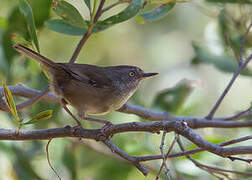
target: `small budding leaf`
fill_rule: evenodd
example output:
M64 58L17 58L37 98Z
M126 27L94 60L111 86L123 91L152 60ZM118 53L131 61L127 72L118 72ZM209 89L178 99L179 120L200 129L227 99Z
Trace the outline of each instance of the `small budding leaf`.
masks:
M37 122L48 119L52 117L52 112L54 111L50 110L46 110L46 111L41 112L34 117L30 120L26 122L22 123L24 125L37 123Z
M4 94L8 107L12 114L19 123L21 121L19 117L17 112L15 103L11 92L6 84L6 83L3 84L4 88Z
M35 45L38 52L40 52L39 45L37 37L36 28L33 14L32 9L28 2L25 0L18 0L20 1L20 5L19 7L21 12L24 16L26 20L28 28L28 30L29 34Z

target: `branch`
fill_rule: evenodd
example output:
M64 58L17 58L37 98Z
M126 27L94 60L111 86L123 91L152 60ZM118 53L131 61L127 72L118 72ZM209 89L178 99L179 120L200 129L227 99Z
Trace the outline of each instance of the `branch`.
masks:
M212 120L214 115L224 98L231 88L234 82L242 70L245 68L252 58L252 53L251 55L247 57L245 63L242 59L242 55L244 54L244 44L247 37L249 31L252 26L252 20L250 24L251 25L249 25L245 34L243 38L242 44L241 44L240 61L241 63L239 67L235 73L234 74L232 78L216 103L213 107L209 113L205 118L211 120Z
M160 176L161 172L163 168L164 166L165 168L165 174L167 179L170 180L168 172L169 172L169 169L166 162L166 157L164 153L164 145L165 137L167 132L165 131L163 131L163 133L160 146L160 150L162 158L162 164L158 173L156 177L156 180L158 180Z
M250 108L244 111L231 116L223 117L217 117L210 121L204 118L189 117L179 116L175 116L167 112L158 111L145 109L138 105L129 104L122 105L124 106L117 111L130 114L134 114L148 120L156 121L160 120L177 121L185 121L189 127L194 129L199 128L213 127L218 128L233 128L248 127L252 127L252 120L240 121L235 121L235 120L244 118L252 115ZM15 86L8 86L13 95L29 98L33 98L41 93L41 91L28 88L21 85ZM60 103L60 98L54 94L50 92L41 98L41 101L56 103ZM6 106L0 100L0 110L8 112ZM0 87L0 96L4 97L3 96L3 87ZM19 107L16 108L20 111Z
M227 174L223 173L224 172L228 172L238 174L244 175L248 175L251 176L252 174L251 172L244 172L228 170L219 168L206 165L200 163L192 158L188 155L186 157L198 167L208 172L213 175L216 173L217 174L223 175L224 176L229 179ZM177 141L181 150L184 152L185 150L180 139L180 137Z
M135 122L118 124L109 126L109 127L102 131L99 129L77 129L75 131L69 126L62 128L45 129L37 130L20 130L20 133L17 137L15 130L0 129L0 140L44 140L52 138L71 137L83 138L92 139L99 141L103 141L104 136L109 137L118 133L131 132L145 132L156 133L160 131L164 131L171 132L173 131L183 136L201 148L223 157L227 157L232 155L243 154L252 154L252 146L241 146L226 148L224 148L219 145L213 144L207 141L202 138L185 124L184 122L180 122L172 121L173 122L165 121L157 121L155 122Z
M109 139L105 138L101 141L104 141L102 142L108 146L111 150L113 152L117 154L121 157L129 161L130 162L138 169L146 176L148 174L148 170L140 164L139 163L135 157L133 156L128 155L128 154L121 150L110 141Z
M91 36L93 27L96 22L97 22L99 17L100 17L102 13L102 9L104 5L105 1L106 0L101 0L100 4L99 5L98 9L96 13L93 21L91 20L90 24L86 32L83 36L79 43L78 44L69 62L70 63L74 63L80 52L82 48L86 42L89 37Z
M249 32L252 26L252 19L246 31L244 36L243 37L241 44L240 55L240 61L242 62L243 61L244 49L245 43Z
M161 172L165 164L167 159L168 159L169 155L171 152L177 140L178 136L176 133L175 136L167 152L165 156L162 154L161 155L163 159L163 161L160 168L158 173L156 177L156 180L158 180L161 174Z
M190 150L182 152L170 154L166 157L168 158L172 158L184 156L194 154L199 152L206 151L206 150L202 148L198 148L196 149ZM222 143L216 144L220 146L225 146L241 142L252 139L252 136L246 136L241 138L240 138L229 141ZM139 162L140 161L144 161L155 160L162 159L162 156L160 155L154 155L150 156L144 156L138 157ZM231 158L229 157L228 157L229 159Z

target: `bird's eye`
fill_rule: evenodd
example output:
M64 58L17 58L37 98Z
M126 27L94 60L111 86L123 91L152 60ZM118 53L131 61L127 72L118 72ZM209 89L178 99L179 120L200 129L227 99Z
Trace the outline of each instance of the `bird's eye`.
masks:
M135 76L135 72L131 71L130 73L129 71L129 76L131 77Z

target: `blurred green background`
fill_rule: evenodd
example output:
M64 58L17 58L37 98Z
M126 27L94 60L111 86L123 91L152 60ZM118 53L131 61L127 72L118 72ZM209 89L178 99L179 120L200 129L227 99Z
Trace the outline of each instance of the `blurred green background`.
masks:
M77 62L104 66L125 64L138 66L148 72L159 72L159 76L143 82L129 102L157 110L166 110L176 115L202 117L208 113L227 84L237 66L234 56L224 39L224 34L228 34L230 42L238 54L242 36L252 16L251 1L217 1L209 0L207 1L194 1L178 3L165 17L157 21L141 23L135 17L125 22L117 24L106 30L93 35L88 40L78 57ZM50 146L50 157L53 165L60 176L65 180L99 180L112 179L129 180L154 179L159 169L161 161L152 161L145 163L153 169L146 178L133 166L119 159L100 143L94 141L66 138L64 139L54 139ZM29 36L24 18L18 8L19 4L18 0L0 0L0 80L10 85L22 84L31 88L44 90L47 86L47 80L37 63L20 56L12 49L11 34L15 33L29 40ZM35 179L57 179L47 163L45 148L47 141L1 141L0 146L0 178L4 180ZM41 54L57 62L68 62L81 37L61 34L53 31L43 25L46 20L57 17L51 8L52 1L48 0L29 0L34 14ZM250 107L251 100L251 64L237 80L215 115L219 116L227 116ZM113 136L112 141L126 152L135 155L149 155L160 154L159 148L161 135L145 133L124 133ZM74 121L60 108L59 104L40 102L22 111L21 117L28 118L44 110L54 109L53 117L49 120L23 127L23 129L34 129L60 127L67 125L74 125ZM197 167L185 158L168 159L172 179L184 179L188 180L207 179L216 179ZM207 140L216 143L251 134L251 128L227 129L220 129L206 128L197 131ZM232 170L251 171L251 167L244 163L231 161L227 159L220 158L210 153L204 152L192 156L203 163ZM139 121L145 121L134 115L112 112L105 116L96 117L116 123ZM17 128L14 118L6 113L0 112L0 128L13 129ZM88 19L88 10L83 0L67 0L78 9L84 18ZM245 54L251 53L252 37L250 32L245 47ZM121 5L111 11L107 12L103 18L110 16L124 9L127 5ZM96 128L101 126L91 122L84 122L86 128ZM172 133L167 136L167 150L173 138ZM189 142L184 140L187 149L196 148ZM230 175L239 179L252 179L248 177ZM25 99L16 97L16 102L20 102ZM173 152L179 152L179 147L175 146ZM252 145L251 141L239 144ZM113 3L115 1L107 1L106 5ZM161 179L166 179L163 174Z

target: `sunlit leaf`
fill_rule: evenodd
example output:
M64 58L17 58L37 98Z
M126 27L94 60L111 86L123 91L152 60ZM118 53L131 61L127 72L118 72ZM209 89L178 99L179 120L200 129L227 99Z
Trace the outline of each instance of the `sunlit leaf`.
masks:
M99 22L98 25L109 26L128 20L133 17L139 12L142 7L142 0L133 0L128 6L127 8L118 14L112 16L104 20Z
M39 113L34 117L30 120L26 122L23 123L23 125L32 124L39 122L43 120L44 120L48 119L52 117L52 112L54 111L50 110L47 110Z
M69 24L62 19L51 19L53 20L46 21L45 25L50 29L57 32L70 35L78 36L83 35L86 31L86 29L84 28L77 27L70 24Z
M11 92L6 84L5 83L3 84L4 90L4 94L7 104L9 108L9 109L17 121L20 121L20 119L17 112L15 103Z
M175 3L170 3L168 4L160 5L149 11L139 14L139 16L145 20L151 21L158 20L166 16L175 5Z
M78 11L74 6L69 3L65 1L60 1L62 2L58 3L54 6L53 5L53 9L56 13L58 15L67 23L77 27L83 28L83 27L87 28L87 24L86 23Z
M154 100L153 105L154 107L159 108L163 110L176 113L182 106L187 99L191 93L193 89L192 86L192 81L186 80L186 79L181 81L173 87L162 91L163 92L158 93Z
M232 73L238 70L238 64L234 57L229 56L225 55L219 56L212 54L195 44L193 44L194 50L196 55L194 59L192 60L192 64L202 64L200 63L207 64L211 64L213 65L220 70L226 72ZM241 72L242 75L251 76L252 76L252 72L250 69L246 68L244 68Z
M29 31L30 36L34 43L38 52L40 52L39 48L39 44L38 42L36 30L33 14L32 9L28 2L25 0L19 0L20 2L20 10L21 12L24 16L26 20L28 28L28 33Z

